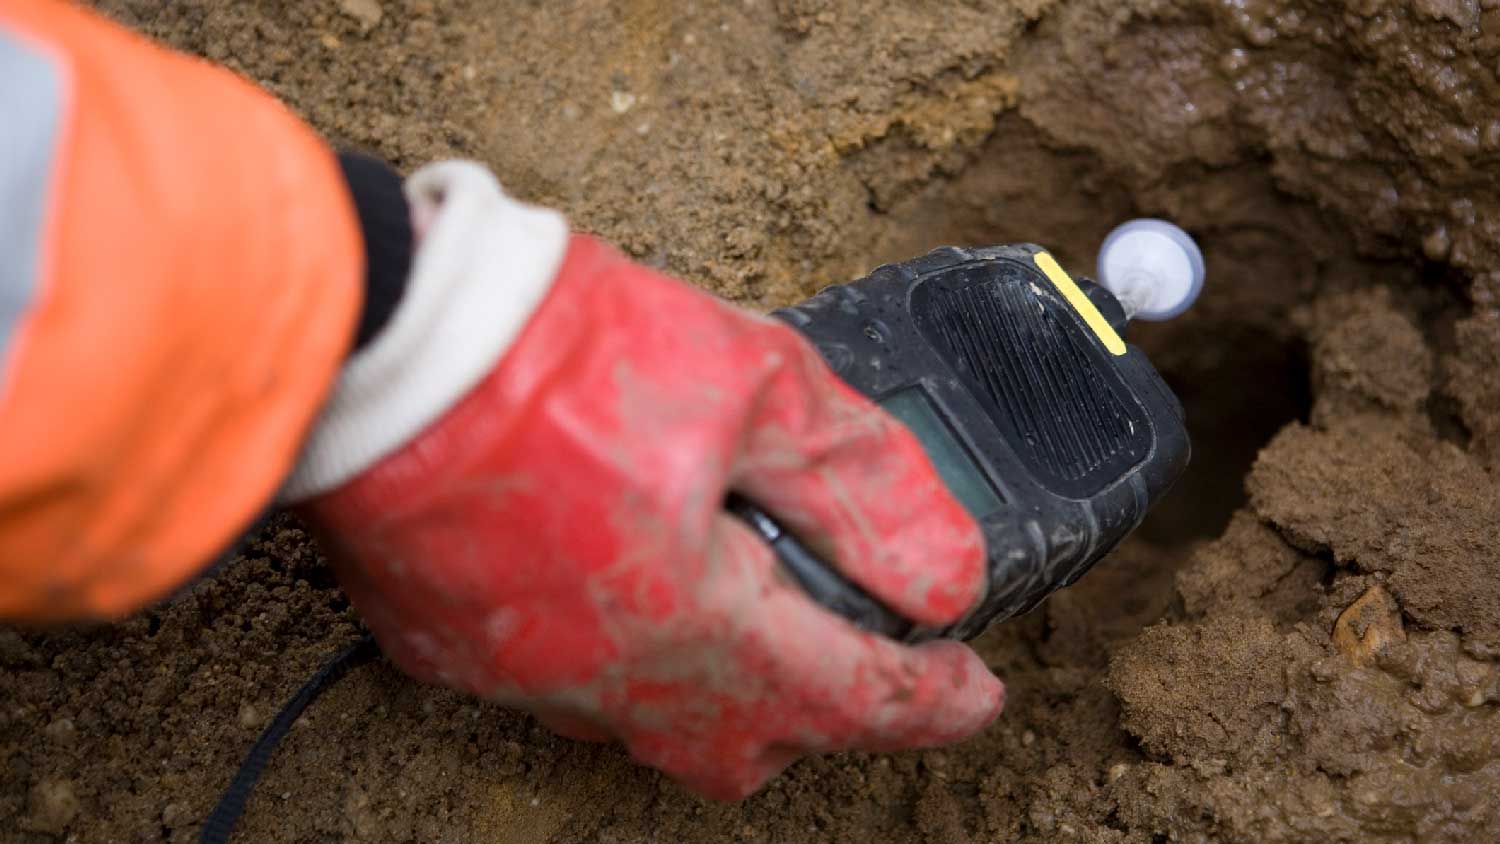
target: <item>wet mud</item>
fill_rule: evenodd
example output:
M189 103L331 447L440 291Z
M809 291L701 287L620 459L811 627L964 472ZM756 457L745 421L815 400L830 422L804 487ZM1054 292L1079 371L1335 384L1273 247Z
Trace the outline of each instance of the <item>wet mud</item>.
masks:
M1108 228L1134 214L1172 217L1203 243L1210 275L1200 304L1179 321L1131 329L1185 401L1196 444L1193 468L1138 534L1079 584L975 643L1011 689L1007 714L973 741L938 751L806 759L747 802L717 805L690 797L614 749L556 739L526 716L410 682L383 662L355 671L293 729L249 807L240 841L747 842L1483 842L1500 826L1500 501L1494 479L1500 456L1500 7L1486 0L1126 0L946 0L930 3L752 0L728 3L369 0L159 3L102 0L118 20L261 81L337 142L369 148L408 169L433 158L464 155L491 163L514 194L555 206L640 259L751 307L768 308L941 243L1041 241L1082 274ZM266 719L320 662L357 634L358 623L301 528L282 518L233 559L168 602L117 625L63 632L0 630L0 840L188 841Z

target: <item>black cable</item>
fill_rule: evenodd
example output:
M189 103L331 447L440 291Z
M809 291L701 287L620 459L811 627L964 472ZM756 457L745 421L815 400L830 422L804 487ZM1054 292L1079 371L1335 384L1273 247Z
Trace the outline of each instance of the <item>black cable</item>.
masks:
M199 839L202 844L227 844L253 790L275 748L304 710L330 686L356 667L371 660L380 653L373 636L367 634L338 654L325 665L292 696L262 733L240 766L235 776L205 823Z

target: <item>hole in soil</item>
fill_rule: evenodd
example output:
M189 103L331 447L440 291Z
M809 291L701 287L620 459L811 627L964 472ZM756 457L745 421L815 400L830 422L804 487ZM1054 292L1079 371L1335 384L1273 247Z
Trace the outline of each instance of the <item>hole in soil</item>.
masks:
M1126 339L1142 347L1184 403L1193 440L1192 464L1175 489L1154 511L1138 533L1149 542L1178 544L1218 536L1245 498L1243 481L1261 447L1288 422L1307 419L1311 403L1307 352L1289 314L1330 272L1342 272L1352 259L1351 240L1329 230L1316 209L1277 191L1263 163L1170 174L1171 186L1152 191L1166 207L1140 206L1094 154L1050 148L1039 132L1018 115L1002 117L995 134L975 161L955 178L892 204L891 228L876 257L880 262L908 257L942 243L971 244L1028 241L1046 244L1074 274L1092 277L1097 248L1113 225L1135 216L1174 218L1199 240L1209 272L1204 292L1190 312L1166 323L1132 325Z
M1429 399L1426 410L1434 430L1440 439L1454 444L1463 449L1468 450L1472 437L1472 433L1462 419L1460 406L1455 398L1435 392Z
M1244 480L1261 448L1288 422L1307 419L1311 404L1307 354L1302 342L1230 319L1183 317L1183 325L1167 335L1164 326L1143 326L1131 340L1142 345L1185 406L1194 451L1188 471L1140 529L1142 537L1162 543L1218 537L1234 512L1245 502Z

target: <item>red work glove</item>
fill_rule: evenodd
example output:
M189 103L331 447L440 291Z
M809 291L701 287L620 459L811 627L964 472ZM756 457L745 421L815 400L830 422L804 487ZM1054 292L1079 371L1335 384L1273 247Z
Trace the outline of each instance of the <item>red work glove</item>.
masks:
M886 750L943 744L981 730L1003 706L1003 687L965 645L946 641L913 648L862 632L807 600L759 538L722 507L729 490L744 493L825 554L845 575L907 617L928 624L950 623L974 603L982 587L983 554L978 527L942 485L911 434L833 375L806 340L778 322L746 312L632 263L590 237L558 235L539 213L504 199L490 181L452 164L413 177L418 217L433 219L417 257L414 286L438 263L452 277L502 292L515 274L503 250L450 249L468 236L506 242L519 214L536 224L516 248L555 237L560 265L513 343L461 398L409 439L345 482L305 502L304 511L323 536L342 583L389 656L413 676L528 709L565 736L622 740L635 758L712 797L746 796L800 754L851 748ZM469 309L470 328L483 333L486 316ZM501 213L476 215L473 202Z

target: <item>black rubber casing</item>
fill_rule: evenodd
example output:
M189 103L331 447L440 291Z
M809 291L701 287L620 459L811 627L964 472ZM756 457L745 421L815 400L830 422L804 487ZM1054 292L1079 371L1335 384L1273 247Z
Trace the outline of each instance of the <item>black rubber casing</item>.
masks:
M816 601L864 628L906 641L975 637L993 623L1029 611L1052 592L1075 581L1133 530L1186 467L1191 449L1181 405L1138 347L1126 345L1124 354L1115 355L1035 262L1041 247L1025 244L968 249L944 248L906 263L883 266L859 281L827 288L803 303L774 313L808 337L845 382L888 408L920 406L927 424L909 424L937 463L935 448L960 449L971 470L962 482L965 503L982 528L988 556L988 584L983 600L957 623L942 629L921 628L898 616L817 557L753 503L736 497L729 505L771 544L787 569ZM1083 279L1077 286L1117 332L1125 327L1124 311L1107 291ZM959 485L939 467L952 490Z

